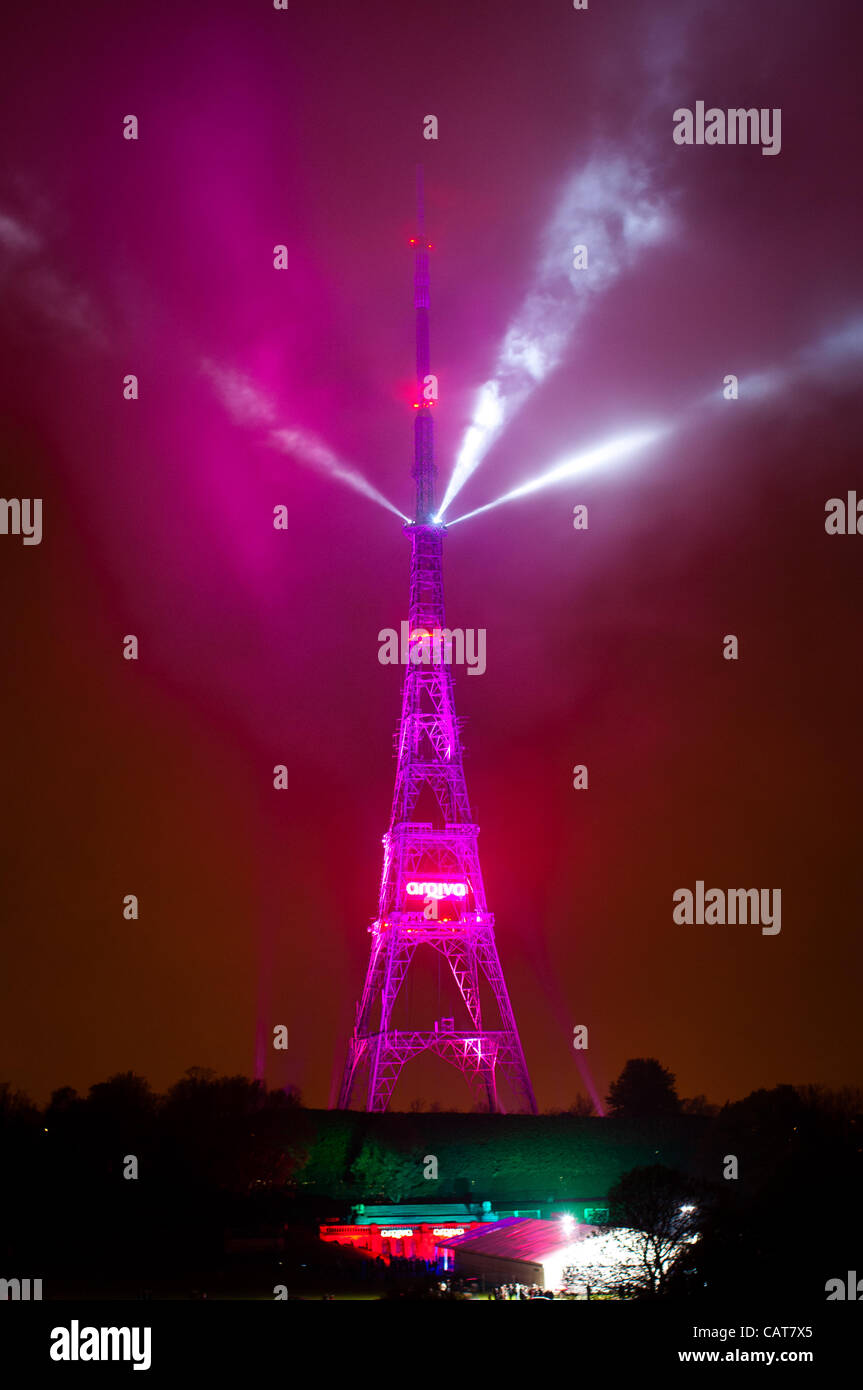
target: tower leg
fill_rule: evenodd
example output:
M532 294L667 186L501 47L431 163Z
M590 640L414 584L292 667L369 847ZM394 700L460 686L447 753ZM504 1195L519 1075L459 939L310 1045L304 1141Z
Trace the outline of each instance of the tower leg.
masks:
M492 989L500 1017L502 1029L509 1039L508 1058L504 1068L516 1092L520 1094L530 1113L537 1114L537 1106L524 1057L512 1007L506 986L493 932L488 930L482 933L477 946L477 954L484 973Z
M378 1111L386 1109L405 1060L390 1043L392 1012L401 986L416 949L415 944L406 940L401 930L391 927L387 930L385 945L382 950L381 1016L378 1033L372 1041L366 1107L368 1111Z

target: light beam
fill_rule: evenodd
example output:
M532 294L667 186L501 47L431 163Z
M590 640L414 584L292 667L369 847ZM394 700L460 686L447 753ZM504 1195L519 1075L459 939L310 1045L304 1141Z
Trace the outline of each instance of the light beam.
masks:
M269 432L268 443L316 470L344 483L357 492L380 505L406 522L410 520L397 508L352 465L341 460L318 438L309 432L298 429L280 428Z
M493 501L460 516L446 525L450 526L541 489L583 474L603 465L619 461L646 448L671 431L673 427L668 425L656 425L616 437L592 448L584 450L521 484Z
M407 517L364 477L354 465L341 459L317 436L310 431L298 428L277 427L277 411L274 403L248 376L208 360L201 363L201 370L211 381L221 402L235 422L250 428L269 427L265 442L304 464L342 483L406 521Z
M493 375L480 389L440 509L441 517L507 424L563 358L575 328L593 300L635 262L642 250L660 240L671 224L667 204L654 190L646 165L622 155L596 154L567 184L544 231L532 285L505 334ZM576 265L575 246L586 247L587 265Z
M798 350L786 365L773 367L740 377L738 402L761 401L812 379L831 384L843 384L850 372L859 371L863 358L863 317L850 320L839 329L829 332L816 341ZM578 453L493 500L448 522L450 526L546 487L579 475L596 467L621 460L688 425L693 416L707 409L729 409L720 389L716 388L700 397L682 411L676 420L612 438L604 443Z

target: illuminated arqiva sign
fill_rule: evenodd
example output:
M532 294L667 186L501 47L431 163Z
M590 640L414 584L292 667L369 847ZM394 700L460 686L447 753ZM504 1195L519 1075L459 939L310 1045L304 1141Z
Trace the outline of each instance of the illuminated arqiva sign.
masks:
M467 896L468 886L463 882L452 882L417 880L411 880L406 885L405 892L410 896L418 896L424 898L440 899L446 897L454 897L461 898Z
M434 1227L432 1234L437 1237L451 1237L465 1234L465 1227Z

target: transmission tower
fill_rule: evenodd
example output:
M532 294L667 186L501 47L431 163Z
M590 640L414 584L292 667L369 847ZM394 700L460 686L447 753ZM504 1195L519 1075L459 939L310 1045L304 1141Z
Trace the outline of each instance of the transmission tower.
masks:
M390 826L383 838L384 854L377 916L372 925L370 957L337 1105L346 1110L361 1086L367 1111L386 1111L403 1067L420 1053L433 1052L464 1073L476 1101L492 1111L537 1109L497 950L493 914L488 911L478 853L478 828L472 817L464 775L460 728L455 712L451 664L458 637L446 628L442 573L442 544L446 527L436 518L433 410L437 397L437 381L429 372L429 242L425 233L422 169L417 170L418 228L414 238L417 386L414 429L415 520L403 528L411 541L410 593L407 658L396 747L397 765ZM419 947L432 947L450 968L463 1006L463 1018L437 1018L425 1027L394 1028L392 1013ZM494 1007L496 1027L484 1027L482 992ZM433 821L417 819L421 803L432 809Z

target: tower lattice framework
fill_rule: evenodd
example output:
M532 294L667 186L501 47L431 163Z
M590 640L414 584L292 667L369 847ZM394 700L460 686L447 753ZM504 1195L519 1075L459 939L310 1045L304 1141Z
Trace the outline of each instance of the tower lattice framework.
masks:
M414 238L417 381L413 478L417 497L415 521L404 528L411 541L408 651L396 748L397 768L389 829L383 838L384 855L377 916L371 927L371 950L363 991L357 1007L338 1103L343 1110L363 1085L367 1111L386 1111L404 1065L422 1052L433 1052L463 1072L477 1101L493 1112L508 1108L536 1111L536 1104L496 946L493 914L488 911L478 852L479 828L472 816L465 781L459 723L456 719L451 664L455 637L446 629L442 572L444 525L435 519L435 478L432 411L436 398L436 381L429 374L429 244L424 229L422 173L418 171L418 235ZM463 1017L434 1019L430 1028L394 1028L393 1009L420 946L433 948L449 966L463 1005ZM496 1027L484 1027L481 990L495 1004ZM437 813L432 821L416 819L421 799Z

